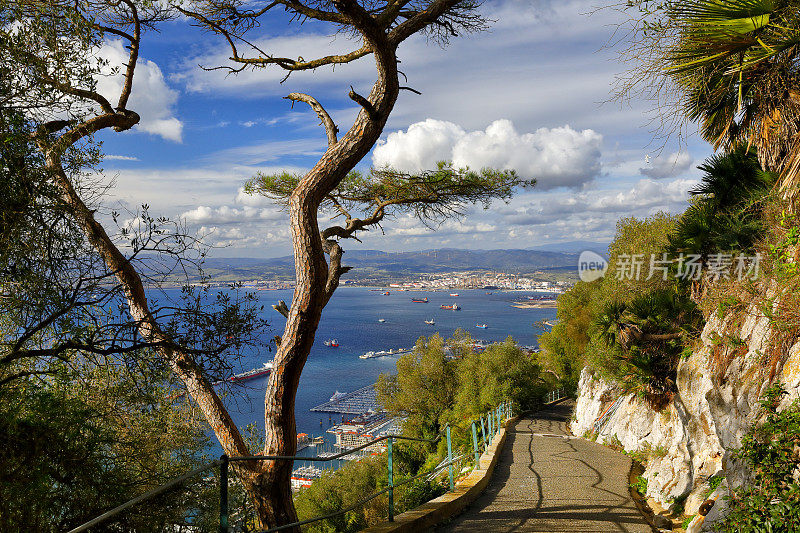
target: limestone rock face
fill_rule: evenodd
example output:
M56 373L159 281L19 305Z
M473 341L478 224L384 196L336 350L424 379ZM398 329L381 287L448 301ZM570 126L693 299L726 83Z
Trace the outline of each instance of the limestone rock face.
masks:
M702 346L679 364L677 379L678 391L672 403L661 412L656 412L640 398L632 394L624 395L618 387L606 381L587 367L582 372L575 415L571 426L574 434L594 438L603 443L620 445L628 452L640 452L649 456L644 476L648 480L647 495L668 509L683 499L686 514L696 514L700 506L709 496L708 478L717 475L726 479L715 493L717 504L703 521L703 530L707 530L724 515L721 503L728 486L737 486L747 481L750 470L731 457L731 451L741 445L741 438L760 416L758 400L763 390L776 381L782 382L790 394L783 400L786 406L800 395L800 343L792 344L783 355L775 358L776 333L770 329L768 319L754 311L737 322L730 317L723 321L715 315L709 319L702 333Z

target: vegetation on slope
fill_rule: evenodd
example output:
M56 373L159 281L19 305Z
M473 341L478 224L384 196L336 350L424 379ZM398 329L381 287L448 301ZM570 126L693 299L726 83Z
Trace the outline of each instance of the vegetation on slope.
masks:
M456 472L471 465L473 459L471 423L502 402L511 400L516 410L536 407L549 387L541 373L538 362L509 338L505 342L492 345L480 352L471 348L469 335L458 330L452 339L445 340L441 336L421 337L412 352L398 359L396 375L381 374L378 382L379 400L391 414L405 417L403 435L432 440L442 434L446 425L450 425L454 457L466 454ZM300 519L307 519L349 507L369 494L387 486L386 454L356 461L326 475L296 496L295 501ZM446 439L440 439L437 444L398 442L393 446L394 478L396 484L434 468L446 455ZM324 520L311 525L309 531L355 531L387 519L387 497L381 496L339 517ZM445 492L445 481L441 475L431 480L424 477L395 490L396 513L412 508ZM453 357L448 357L445 346L450 346Z
M644 219L623 219L618 222L616 236L609 248L609 269L604 278L589 283L581 282L558 299L558 324L539 338L547 366L573 388L583 366L589 364L606 377L618 382L625 390L639 394L658 410L668 405L676 389L675 379L678 362L692 347L704 323L703 309L708 307L707 301L719 293L720 282L732 282L735 258L755 254L765 227L763 197L774 183L774 175L762 171L754 153L742 146L727 154L713 156L698 168L704 172L701 183L691 192L693 198L689 207L680 217L659 213ZM724 276L714 276L710 268L724 259L729 267ZM698 268L696 276L689 270L690 258Z

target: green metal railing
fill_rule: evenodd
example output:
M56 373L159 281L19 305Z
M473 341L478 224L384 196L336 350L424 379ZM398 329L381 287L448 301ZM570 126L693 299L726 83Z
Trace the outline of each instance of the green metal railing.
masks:
M560 388L555 390L554 390L547 393L545 403L551 403L559 400L566 397L566 392L564 388Z
M502 422L511 418L513 410L510 402L503 402L494 409L490 410L478 419L471 421L472 451L453 458L451 428L449 424L445 427L444 432L433 439L423 439L398 435L385 435L358 446L328 457L272 456L266 455L240 456L230 457L224 454L218 459L205 464L148 492L128 501L85 523L69 531L68 533L79 533L108 520L118 515L127 509L177 487L194 477L219 467L219 498L220 502L219 531L225 533L229 532L229 511L228 492L229 470L230 464L235 462L269 460L299 460L311 462L322 462L336 460L361 450L368 448L381 441L387 441L388 486L365 497L347 508L325 515L306 520L271 528L261 533L271 533L335 517L353 510L386 493L389 499L388 520L394 522L394 489L426 476L435 475L448 466L449 491L455 490L454 466L456 462L474 453L475 469L480 470L480 456L488 447L498 433ZM437 443L444 436L447 440L447 460L429 470L398 483L394 483L393 446L396 440L423 442L431 444ZM481 438L477 437L479 423Z

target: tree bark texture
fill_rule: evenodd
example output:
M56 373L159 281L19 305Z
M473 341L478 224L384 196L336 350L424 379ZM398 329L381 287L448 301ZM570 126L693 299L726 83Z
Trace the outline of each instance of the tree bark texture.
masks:
M393 47L384 41L375 53L379 76L367 99L369 106L362 108L354 124L343 138L331 146L309 173L305 175L290 198L289 207L296 276L296 288L265 396L265 428L266 436L265 455L293 455L296 451L295 400L300 377L313 343L323 309L338 284L338 272L333 272L333 280L325 256L325 247L318 225L318 210L322 201L369 151L378 139L399 94L397 63ZM292 461L267 461L264 470L253 482L253 492L259 492L257 511L263 528L297 521L290 489Z

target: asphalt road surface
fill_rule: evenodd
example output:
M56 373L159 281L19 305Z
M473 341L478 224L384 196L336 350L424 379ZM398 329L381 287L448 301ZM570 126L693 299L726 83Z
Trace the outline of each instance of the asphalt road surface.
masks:
M541 411L519 419L509 432L494 473L486 490L465 512L434 530L440 532L635 532L648 533L652 531L629 495L628 480L631 462L625 455L584 439L570 437L566 426L575 403L569 400L550 406Z

